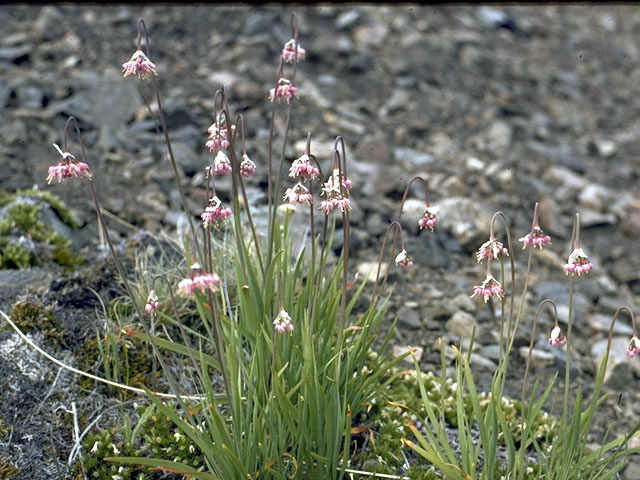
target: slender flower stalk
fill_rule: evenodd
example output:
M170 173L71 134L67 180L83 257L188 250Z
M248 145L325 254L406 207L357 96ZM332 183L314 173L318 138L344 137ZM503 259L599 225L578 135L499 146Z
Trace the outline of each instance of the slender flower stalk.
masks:
M193 421L192 415L184 403L176 384L171 376L158 347L145 321L145 312L137 298L128 280L119 257L114 247L99 203L94 184L92 175L85 175L88 181L91 195L97 212L98 220L116 268L134 308L142 326L146 336L149 340L155 357L157 357L164 372L166 372L166 378L173 392L181 406L185 410L188 417ZM62 150L68 153L67 140L69 127L73 124L80 146L82 163L88 164L84 145L77 120L72 116L68 118L64 128L64 138Z
M532 407L531 403L526 402L526 393L528 374L530 369L533 346L534 345L537 323L541 309L546 304L550 304L552 307L556 327L558 324L557 309L555 303L549 299L545 299L540 302L536 310L533 321L528 352L522 387L522 392L521 405L523 406L521 432L524 437L520 439L519 461L515 467L517 471L513 474L517 474L519 470L525 470L524 462L525 450L527 443L527 436L528 430L526 429L525 420L529 416L528 412Z
M567 422L570 375L570 365L572 341L573 309L573 295L574 277L573 273L579 274L586 273L592 268L589 266L585 273L582 267L589 263L587 258L587 263L572 263L578 261L582 262L580 243L580 214L576 213L573 225L571 248L572 254L570 255L568 264L564 268L565 272L571 273L569 280L568 317L566 354L565 367L565 380L563 413L561 423L562 427L566 426ZM570 272L568 266L572 266L576 265L582 268L578 271L574 269Z
M169 160L171 165L178 191L180 196L184 211L188 220L192 236L196 239L196 234L195 227L182 186L179 173L167 127L155 73L155 66L148 58L151 58L149 37L144 20L140 17L137 23L137 51L142 52L142 36L144 32L146 53L143 52L144 57L137 55L136 63L140 57L144 60L145 57L148 62L145 67L141 65L138 69L139 76L143 77L142 73L154 73L151 77L154 91L158 108L158 113L167 148ZM148 71L144 72L139 69L145 69ZM153 70L150 69L153 64ZM125 70L125 77L127 75Z
M418 223L420 230L427 228L433 232L438 221L437 215L439 212L439 207L430 205L427 184L423 178L419 176L415 176L410 180L405 189L400 205L398 219L399 222L403 212L403 208L412 184L417 181L421 182L423 186L425 199L425 210L422 217L419 219Z
M523 250L530 245L533 247L538 247L542 250L543 245L550 244L551 240L550 236L545 234L539 225L538 220L538 207L539 203L537 201L534 207L534 212L531 231L526 235L518 240L523 243Z
M288 102L285 124L279 167L275 182L275 189L273 189L273 174L272 163L275 117L277 102L272 102L268 152L268 195L269 217L268 246L267 256L265 260L266 264L270 264L273 256L273 241L275 226L276 210L279 204L279 199L284 163L285 154L290 126L292 107L292 103ZM292 33L291 37L294 41L295 45L298 45L298 22L296 14L292 12L291 19L291 29ZM283 74L284 60L281 54L277 78L274 88L274 94L279 85L279 81ZM291 76L291 84L295 85L298 61L294 61ZM294 59L297 60L298 50L296 49Z

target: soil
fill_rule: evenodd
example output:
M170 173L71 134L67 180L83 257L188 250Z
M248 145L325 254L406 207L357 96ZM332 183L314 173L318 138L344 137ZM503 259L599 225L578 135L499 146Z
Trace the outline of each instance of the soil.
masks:
M72 363L101 324L97 311L124 292L99 241L91 197L72 182L46 186L47 168L57 160L51 143L59 143L67 116L76 115L81 126L92 171L114 236L123 242L142 231L175 235L181 207L162 142L144 101L152 99L151 83L122 77L121 66L135 50L137 17L144 17L168 126L193 213L204 209L204 169L213 159L204 144L212 119L214 91L225 84L233 111L244 115L248 153L259 169L247 188L257 210L265 199L267 155L271 106L266 94L275 82L281 46L290 38L290 12L298 14L301 44L308 53L295 74L298 88L285 156L289 161L301 155L308 130L313 133L312 148L327 171L334 137L344 137L353 185L352 266L364 273L366 262L375 262L387 226L396 217L404 189L414 174L426 179L432 204L441 206L441 218L434 233L416 227L424 207L422 187L412 188L402 221L406 248L415 262L413 270L390 273L396 287L391 310L400 317L394 345L422 347L422 366L428 370L439 367L438 337L454 345L475 326L478 382L486 388L496 363L499 305L469 299L473 287L484 279L486 266L475 263L475 250L488 239L491 215L503 211L514 239L510 250L518 275L516 288L505 282L508 298L515 292L517 309L528 257L516 240L529 232L534 202L540 202L540 224L554 242L535 254L523 322L517 338L507 393L519 397L524 362L518 350L528 344L535 307L544 297L556 300L562 323L567 317L568 283L562 269L571 250L571 228L576 211L582 215L581 242L595 269L575 282L575 353L572 365L572 391L590 391L600 350L615 309L626 304L637 312L640 289L639 263L640 203L637 187L640 176L640 124L635 117L640 103L640 9L635 6L388 6L312 7L8 5L1 7L0 48L0 189L10 192L35 186L58 194L84 223L71 240L89 264L70 273L50 264L23 271L0 271L0 308L7 313L24 300L43 305L66 333L67 345L58 345L35 327L31 333L36 343ZM73 408L84 427L102 413L98 427L118 416L117 402L104 388L85 389L73 374L59 369L22 345L8 329L0 330L0 460L19 467L16 479L65 478L73 441ZM615 434L628 430L640 412L637 359L626 359L623 351L630 336L629 322L623 313L615 334L618 348L606 389L610 396L599 411L593 441L597 443L609 425ZM553 320L543 313L537 331L533 374L547 379L564 370L564 353L546 344ZM275 150L281 149L285 109L278 109ZM633 459L622 478L640 478L640 459ZM229 199L230 183L216 185L223 199ZM506 244L503 223L497 221L497 237Z

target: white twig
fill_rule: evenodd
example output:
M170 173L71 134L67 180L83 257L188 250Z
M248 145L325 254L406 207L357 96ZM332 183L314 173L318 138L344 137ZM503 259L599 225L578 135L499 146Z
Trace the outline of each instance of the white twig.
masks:
M63 369L62 366L58 371L58 372L49 390L43 399L40 403L38 407L35 411L31 416L32 419L36 414L38 414L40 410L44 404L46 400L50 397L54 390L57 382Z
M7 322L29 346L49 360L57 365L74 373L87 377L96 381L116 387L125 390L135 392L142 395L146 395L145 390L114 382L88 373L65 364L52 356L39 347L23 333L4 311L0 309L0 314ZM181 399L200 401L206 399L206 395L180 395ZM173 394L157 392L150 392L156 397L176 400L177 396ZM216 394L216 396L225 397L225 394Z
M350 469L345 469L345 472L353 474L364 475L371 477L375 477L396 480L409 480L409 477L399 476L388 474L370 472Z

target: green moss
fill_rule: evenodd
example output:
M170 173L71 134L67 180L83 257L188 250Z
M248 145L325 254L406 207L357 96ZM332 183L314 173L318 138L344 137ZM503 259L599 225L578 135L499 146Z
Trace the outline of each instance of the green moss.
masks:
M140 428L139 442L133 445L121 435L122 429L114 427L106 431L89 433L82 442L83 448L82 461L76 464L74 476L78 480L83 478L80 463L83 465L87 478L99 480L113 480L115 475L120 475L121 479L156 480L171 478L182 478L175 476L167 476L166 472L152 470L148 468L123 466L102 460L106 457L130 456L135 457L152 457L179 462L197 469L204 468L204 460L200 451L184 434L180 433L169 417L163 414L154 412ZM142 407L138 413L143 414Z
M26 301L15 303L9 315L17 326L26 333L37 330L56 347L68 347L67 341L64 331L60 329L52 312L48 309ZM4 329L11 328L5 325Z
M12 457L2 457L0 460L0 480L9 480L14 479L17 474L19 473L19 469L9 463Z
M41 222L39 217L42 206L38 204L19 203L10 208L0 223L0 269L22 268L37 265L42 261L52 261L66 268L70 269L77 265L82 264L84 260L74 253L69 240L60 236L50 227ZM16 193L3 195L0 207L8 205L20 195L29 197L47 203L60 217L64 223L73 228L78 228L80 223L55 195L35 190L24 190ZM50 246L45 255L39 253L38 257L18 244L9 240L9 236L18 237L23 236L37 243Z

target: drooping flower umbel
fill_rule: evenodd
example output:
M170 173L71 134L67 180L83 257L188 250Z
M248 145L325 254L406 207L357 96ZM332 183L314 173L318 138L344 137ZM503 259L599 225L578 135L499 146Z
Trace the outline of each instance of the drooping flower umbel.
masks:
M139 48L137 49L129 60L122 65L124 74L124 77L137 74L140 78L145 79L149 73L157 75L155 63L151 62L145 53Z
M220 277L214 273L208 273L204 272L198 263L194 263L191 267L189 276L179 282L177 290L179 295L186 297L192 296L196 291L205 292L208 290L214 291L220 283Z
M538 246L541 250L543 245L552 243L550 236L545 234L539 225L538 220L538 202L536 202L534 209L534 213L531 231L526 235L518 240L523 243L523 249L530 245L534 248Z
M158 298L156 293L154 289L151 289L148 296L146 304L144 309L147 314L150 314L158 310L159 306Z
M203 222L204 227L207 228L212 224L216 224L220 221L224 220L232 215L231 209L223 205L221 201L215 194L209 201L205 211L201 214L201 218Z
M567 275L571 274L571 276L575 274L579 276L583 274L587 274L593 267L593 265L589 260L586 254L582 248L575 248L568 258L568 262L564 266L563 268L566 274Z
M292 332L294 328L291 319L290 315L283 309L281 310L273 322L274 328L277 333Z
M227 174L232 172L232 167L229 159L225 153L221 150L217 152L215 157L212 172L214 175L219 176Z
M292 98L297 97L298 88L292 84L292 82L287 79L283 77L279 77L277 87L270 89L269 94L269 100L272 102L283 99L289 104Z
M285 43L281 54L283 59L286 63L292 63L297 60L298 62L306 58L306 50L299 45L293 37ZM297 59L296 56L296 48L297 50Z
M59 183L66 179L71 178L78 177L82 175L88 175L89 166L86 163L78 161L75 156L68 152L63 152L61 148L56 144L52 144L61 157L56 165L50 166L48 170L48 175L46 179L49 184L55 179Z
M413 263L410 257L405 249L403 248L400 253L396 256L395 260L396 266L400 267L401 268L409 268L413 267Z
M329 214L334 208L338 207L343 212L351 209L349 194L349 189L351 188L352 184L351 180L343 177L338 168L334 168L331 175L323 185L321 193L325 198L321 203L320 208L325 214ZM339 180L342 176L342 181Z
M306 204L311 205L313 202L313 197L308 188L307 188L301 183L297 183L295 186L287 189L283 198L283 200L288 201L291 205L302 204Z
M567 339L560 327L556 324L554 328L553 328L550 336L548 340L550 345L555 347L556 346L563 346L567 344Z
M477 253L477 262L480 263L486 258L490 261L496 259L500 256L510 256L507 248L503 246L503 244L495 239L492 233L490 239L486 242L482 244Z
M580 242L580 217L579 213L576 213L574 224L574 229L572 241L572 251L568 259L567 264L564 265L563 269L567 275L580 275L589 273L593 267L593 265L582 248Z
M301 181L306 181L309 179L314 179L318 177L319 173L319 169L311 163L311 157L305 153L292 162L292 164L289 170L289 176L293 178L299 177Z
M243 153L240 165L240 175L244 177L250 177L255 174L256 170L256 165L249 157L246 153Z
M627 355L631 358L640 353L640 339L634 334L630 340L627 350Z
M229 130L227 127L227 123L222 111L217 116L215 121L208 129L208 133L209 135L208 140L205 145L212 153L217 153L222 149L226 149L230 147ZM231 125L231 132L235 132L235 125Z
M488 270L486 279L482 283L481 285L477 285L473 287L473 293L471 297L480 296L484 298L485 304L490 298L495 296L499 298L503 297L504 293L503 289L500 283L493 277Z
M420 229L428 228L433 231L438 221L437 214L439 211L439 207L435 206L427 206L424 212L422 218L418 222Z

